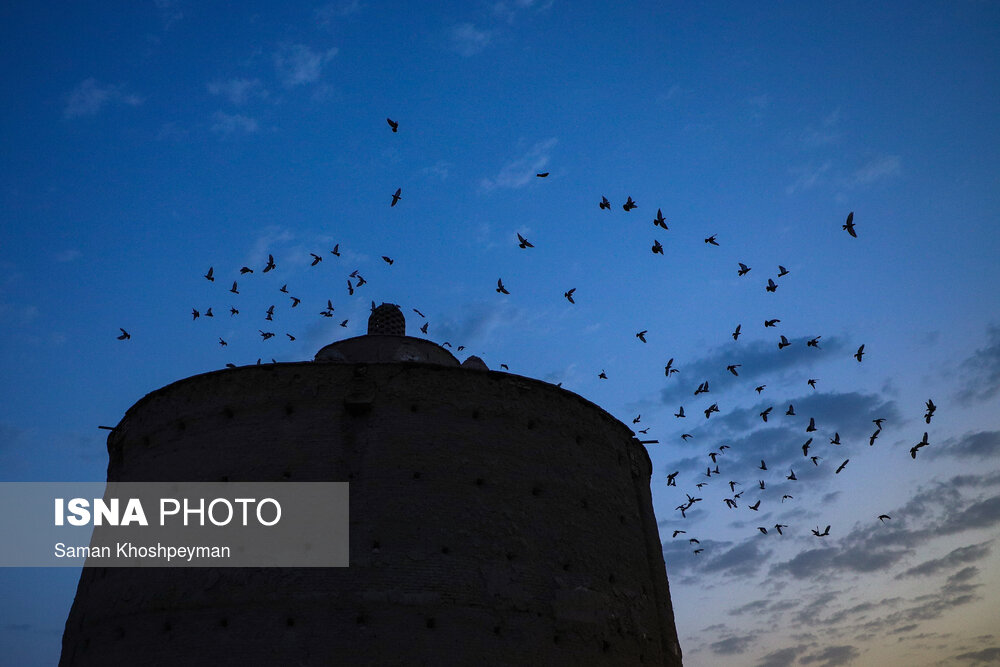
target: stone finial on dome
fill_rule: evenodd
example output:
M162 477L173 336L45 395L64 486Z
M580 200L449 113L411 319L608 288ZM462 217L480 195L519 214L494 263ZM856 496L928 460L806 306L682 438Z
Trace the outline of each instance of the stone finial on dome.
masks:
M383 303L372 311L368 321L368 335L375 334L405 336L405 319L398 305Z

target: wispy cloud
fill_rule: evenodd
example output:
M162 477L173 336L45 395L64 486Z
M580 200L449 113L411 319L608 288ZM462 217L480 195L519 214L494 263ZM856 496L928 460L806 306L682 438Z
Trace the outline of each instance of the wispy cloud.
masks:
M210 94L224 97L232 104L238 106L245 104L252 98L264 98L268 97L268 92L259 79L232 79L224 81L212 81L207 84L207 89Z
M888 155L874 158L858 168L845 179L846 186L854 187L865 186L898 175L901 170L901 161L899 156L893 155Z
M1000 391L1000 326L992 325L987 328L987 344L983 347L978 349L961 364L962 376L966 386L958 392L957 397L961 402L984 401L994 398Z
M337 55L338 49L334 47L323 51L318 51L302 44L284 44L274 54L274 63L279 79L286 88L317 82L322 75L324 66Z
M978 561L988 556L991 550L992 540L982 543L970 545L954 549L944 557L928 560L897 575L895 579L934 575L961 565Z
M82 256L82 254L77 248L70 248L56 253L53 258L57 263L65 263L70 262Z
M336 2L330 2L319 7L315 10L314 15L316 23L322 26L327 26L333 24L340 18L344 18L359 13L363 7L359 0L344 0Z
M227 136L237 133L255 133L258 129L258 124L255 119L244 115L236 114L230 114L220 111L213 113L211 129L215 133Z
M495 177L482 179L480 186L486 191L490 191L500 188L522 188L536 178L536 174L544 170L550 159L550 154L557 142L557 138L550 138L536 143L522 155L506 163Z
M492 31L478 29L474 24L466 22L453 26L449 33L450 47L462 57L470 57L483 51L490 43L492 39Z
M143 103L143 99L137 95L124 92L121 85L102 84L92 77L81 82L68 94L66 105L63 112L65 118L72 118L96 115L104 108L110 105L118 105L137 106Z
M798 167L790 170L795 180L785 188L786 194L791 195L799 191L810 189L825 181L833 162L827 161L817 166L813 165Z
M799 659L799 663L805 665L816 664L820 667L836 667L849 664L861 655L860 650L853 646L849 645L839 645L837 646L828 646L817 652L805 655Z

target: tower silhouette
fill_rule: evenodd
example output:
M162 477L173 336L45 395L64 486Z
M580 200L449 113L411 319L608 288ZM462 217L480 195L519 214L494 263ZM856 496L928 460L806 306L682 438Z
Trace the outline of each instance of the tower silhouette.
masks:
M397 305L384 304L371 312L368 333L322 347L313 361L249 366L210 372L178 381L140 398L108 436L108 481L346 481L350 483L350 566L346 568L84 568L64 632L61 665L143 664L406 665L681 665L681 655L650 492L651 460L630 429L593 403L552 384L490 369L476 356L460 362L441 345L405 335L405 320Z

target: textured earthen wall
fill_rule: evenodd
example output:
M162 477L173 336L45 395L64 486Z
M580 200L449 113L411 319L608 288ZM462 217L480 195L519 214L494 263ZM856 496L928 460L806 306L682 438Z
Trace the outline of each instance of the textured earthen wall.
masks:
M148 664L579 665L680 665L680 654L649 490L650 464L645 451L625 426L593 404L552 385L508 374L415 363L362 365L308 362L239 368L192 377L151 393L130 409L108 440L110 481L350 481L350 568L254 569L84 569L63 639L62 665Z

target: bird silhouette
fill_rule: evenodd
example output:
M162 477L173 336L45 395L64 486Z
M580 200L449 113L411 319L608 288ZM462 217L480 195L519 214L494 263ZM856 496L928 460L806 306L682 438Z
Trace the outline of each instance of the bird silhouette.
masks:
M121 333L118 337L117 335L117 340L128 340L132 337L131 336L125 329L121 328L120 329Z
M887 514L882 514L877 517L880 522L884 523L886 519L891 520L891 516Z
M611 206L611 205L607 198L603 196L602 195L602 200L599 204L599 207L602 209L610 210Z
M608 379L606 374L604 370L602 369L598 376L601 379Z
M544 178L548 177L549 173L550 172L543 172L539 173L536 173L536 177L540 178Z
M637 338L644 343L646 343L647 342L645 336L648 331L649 330L643 330L635 334L636 339Z
M709 391L708 385L708 381L704 381L706 382L701 383L698 387L694 393L694 395L698 395L702 393L708 393Z
M391 258L387 256L381 256L382 260L386 262L387 264L391 266L394 262L395 261Z
M232 317L233 316L239 314L239 310L234 307L231 307L230 312Z
M880 431L882 427L882 423L887 420L884 418L877 418L872 420L872 422L876 424L876 426Z
M204 276L207 280L215 282L214 281L214 267L210 267L206 274Z
M751 271L751 267L749 267L745 264L741 262L738 262L739 265L738 276L742 277Z
M768 530L764 527L762 527L758 526L757 528L762 534L767 535Z
M786 476L786 480L787 479L791 481L796 481L798 477L796 477L793 469L790 469L790 474Z
M426 322L420 327L420 331L425 334L427 333L429 324L430 323Z
M261 330L259 330L260 335L261 335L263 340L267 340L273 337L275 334L271 332L265 332Z
M496 292L509 295L510 294L504 286L502 282L502 279L498 279L497 284Z
M280 292L285 293L287 294L288 292L287 288L287 284L284 284L279 290Z
M395 121L390 118L387 117L386 120L391 129L394 133L398 132L398 122Z
M794 499L794 496L793 496L789 494L784 494L782 497L781 501L782 503L787 499Z
M719 246L716 239L717 239L717 235L713 235L709 237L704 239L705 244L711 244L709 245Z
M809 379L808 381L807 379L807 384L813 388L814 390L816 387L816 383L819 379Z
M657 209L657 216L653 221L653 225L661 227L665 230L668 230L668 226L666 225L665 218L663 217L661 209Z
M623 205L623 209L627 212L635 208L637 208L637 204L633 201L631 197L629 196L626 203Z
M737 372L736 368L740 367L743 364L732 364L727 366L727 370L733 374L734 376L738 376L738 372Z
M810 417L809 425L807 427L806 432L812 432L816 430L815 422L814 418Z
M273 255L269 254L268 256L268 260L265 267L262 272L266 273L276 268L274 260Z
M777 284L770 278L768 278L768 283L766 287L766 291L772 293L776 292L777 286Z
M764 325L766 327L776 327L776 324L780 322L782 320L778 319L768 319L770 320L765 320Z
M240 272L241 275L249 273L253 273L253 270L246 266L242 266L244 267L241 267Z
M525 249L526 248L530 248L535 247L531 243L524 238L520 233L517 233L518 243L519 248Z
M707 420L713 412L718 412L720 411L717 403L714 403L710 406L704 412Z
M812 347L819 349L818 341L821 337L822 336L817 336L807 341L807 346Z
M778 265L779 270L778 277L782 277L788 274L789 272L784 266Z
M783 528L787 528L788 526L784 524L775 524L774 528L775 528L779 535L783 534L781 529Z
M862 361L862 358L864 354L864 349L865 345L863 343L858 349L854 356L859 363Z
M661 244L658 240L654 239L654 243L651 248L652 254L664 254L663 248Z
M676 486L675 478L679 473L679 471L676 471L667 475L667 486Z
M849 461L849 459L847 459L836 469L835 474L839 474L846 466Z
M200 315L200 312L196 309L192 309L192 313L193 319L197 319Z
M237 281L234 281L230 290L233 294L239 294L237 283Z
M766 385L759 385L755 387L755 391L759 394L766 388Z
M574 292L575 292L576 288L573 288L564 293L564 297L572 304L576 304L575 303L573 296Z
M392 200L390 206L390 207L394 207L398 203L401 198L401 188L398 188L392 196Z
M288 297L292 300L292 304L291 306L292 308L296 307L301 303L301 299L298 298L293 296Z
M881 433L881 429L879 429L872 433L870 437L870 443L869 441L870 447L874 445L875 441Z
M411 309L422 318L426 318L424 314L422 312L415 308Z
M334 255L339 257L340 255L339 247L339 243L334 246L333 250L331 250L331 254L335 254Z
M926 403L926 412L924 416L925 422L928 424L930 424L932 418L937 408L937 407L930 398Z
M789 404L788 408L786 411L785 415L788 416L795 416L794 408L792 404Z
M205 311L204 316L207 317L214 317L211 306Z
M791 344L784 335L780 335L780 340L778 344L778 348L779 350L790 345L792 345Z
M741 330L741 326L739 323L732 334L731 334L734 340L738 340L739 335L740 337Z
M839 432L835 432L834 437L830 439L830 444L836 445L840 445L842 444L840 440Z
M772 406L766 409L760 413L762 419L766 424L768 416L774 407Z
M641 414L638 414L632 421L632 423L635 424L639 423L639 422L641 418Z
M923 439L910 449L911 458L916 459L916 456L919 449L930 444L928 440L928 433L924 431Z
M848 215L845 223L842 227L842 229L846 230L852 237L857 238L857 236L853 222L853 210Z
M810 438L802 445L803 456L808 456L808 451L814 439Z
M758 498L757 502L752 505L747 505L748 509L755 511L759 511L760 501Z
M760 470L765 471L768 469L764 460L762 458L759 468Z
M828 525L823 532L820 532L819 527L812 531L813 535L818 537L829 536L831 527L832 526Z
M313 259L310 265L315 267L318 263L322 261L322 257L321 256L314 253L310 253L310 254L313 258Z
M294 341L297 339L291 334L287 333L285 335L291 340L289 341Z
M340 323L340 326L346 328L349 320L347 318Z
M676 538L679 534L686 534L686 531L682 530L674 530L672 534L672 538Z
M685 418L684 410L683 406L680 406L678 412L673 415L677 418Z
M269 321L273 321L273 314L275 306L273 305L272 305L267 309L265 319Z

